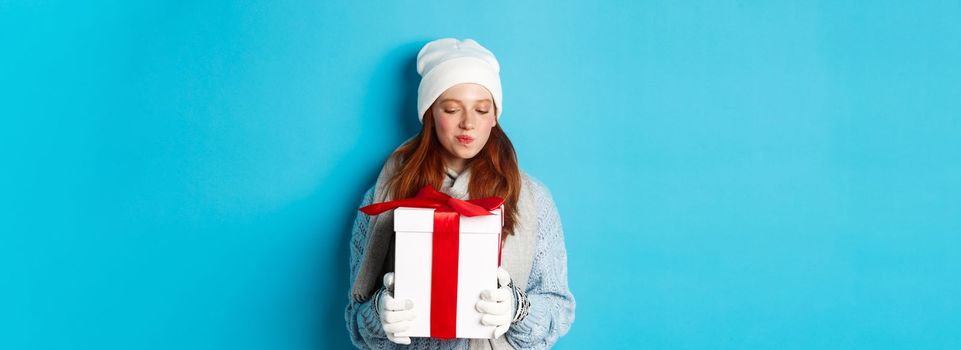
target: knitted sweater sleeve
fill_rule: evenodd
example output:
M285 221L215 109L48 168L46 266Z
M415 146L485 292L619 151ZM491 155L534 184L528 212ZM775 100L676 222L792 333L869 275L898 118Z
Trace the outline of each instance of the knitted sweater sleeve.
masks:
M563 335L567 333L574 319L575 301L568 287L567 270L567 257L563 231L558 212L549 190L538 181L532 179L535 200L537 208L537 218L538 226L534 256L526 292L530 303L529 315L517 324L511 326L507 334L509 343L517 349L548 349Z
M364 349L393 349L395 345L387 339L379 319L372 308L372 298L362 302L356 302L349 298L345 313L346 323L352 342L356 347ZM350 278L348 285L352 284L358 273L367 242L371 218L358 211L352 229L350 244ZM365 194L360 207L372 204L375 188L371 187Z

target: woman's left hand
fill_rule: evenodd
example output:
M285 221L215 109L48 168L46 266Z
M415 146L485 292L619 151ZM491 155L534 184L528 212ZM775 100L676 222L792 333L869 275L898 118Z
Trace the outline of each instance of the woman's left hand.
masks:
M513 295L510 285L511 279L509 273L502 267L498 267L497 275L499 288L491 290L486 290L481 293L480 298L476 304L476 309L483 314L481 321L482 324L490 326L496 326L494 330L494 338L498 338L506 332L511 324L512 318L511 312L514 304Z

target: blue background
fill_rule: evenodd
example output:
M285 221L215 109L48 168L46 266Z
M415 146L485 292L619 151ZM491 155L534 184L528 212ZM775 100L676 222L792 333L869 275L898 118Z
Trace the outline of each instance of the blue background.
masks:
M576 322L556 348L789 349L840 348L961 348L961 5L958 1L904 2L607 2L384 2L380 4L340 1L0 2L0 141L3 169L0 184L0 349L325 349L350 347L343 319L347 288L347 238L363 191L372 184L387 153L416 131L414 55L423 43L439 37L474 38L495 52L501 62L505 96L503 125L519 153L521 167L550 187L563 220L569 254L570 284L577 301Z

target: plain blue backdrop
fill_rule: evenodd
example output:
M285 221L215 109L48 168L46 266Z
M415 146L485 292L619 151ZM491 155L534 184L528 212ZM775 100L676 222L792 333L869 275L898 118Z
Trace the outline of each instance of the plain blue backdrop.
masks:
M441 37L475 38L501 60L505 99L502 124L518 151L521 167L551 188L568 238L570 285L577 301L576 322L556 348L771 349L961 349L961 22L959 1L639 2L417 2L301 1L220 1L0 1L0 153L2 160L0 227L0 349L333 349L350 347L343 318L347 292L347 239L362 193L372 184L387 153L417 131L415 54L423 43Z

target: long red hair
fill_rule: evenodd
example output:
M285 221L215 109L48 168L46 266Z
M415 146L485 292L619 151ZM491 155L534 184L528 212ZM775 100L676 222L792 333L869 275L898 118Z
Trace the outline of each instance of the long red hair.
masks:
M514 227L518 214L517 204L521 188L521 177L514 148L498 122L492 129L489 139L482 149L467 165L471 170L471 177L468 187L469 199L497 196L505 199L504 212L504 238L514 234ZM393 152L390 157L399 162L396 173L387 181L387 191L396 199L414 197L420 188L428 184L440 191L445 176L445 167L441 152L445 152L435 132L432 108L428 108L423 118L422 127L419 134L410 139Z

